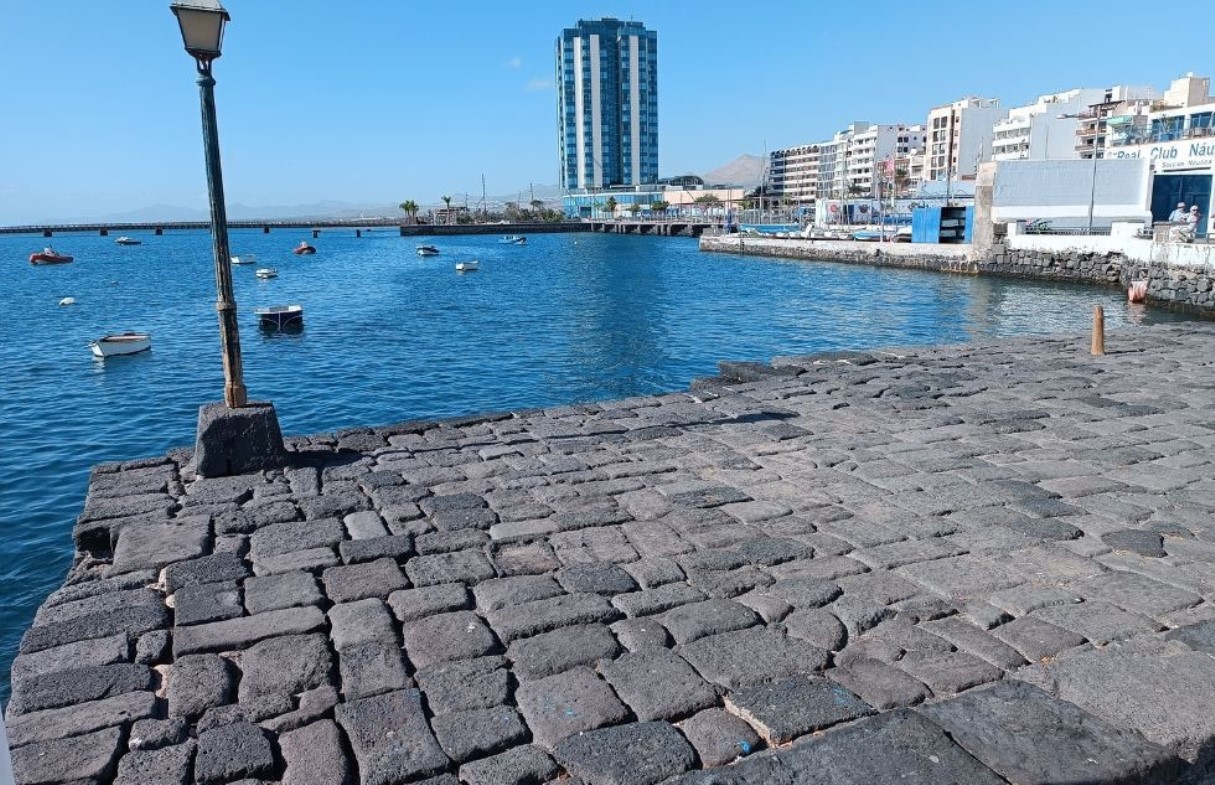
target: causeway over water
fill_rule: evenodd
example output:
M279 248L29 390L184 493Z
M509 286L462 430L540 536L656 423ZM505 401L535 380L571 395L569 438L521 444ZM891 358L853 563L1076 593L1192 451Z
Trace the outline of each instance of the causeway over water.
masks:
M1207 783L1215 765L1215 381L1211 324L1153 326L1107 337L1108 356L1090 357L1086 335L777 359L771 365L723 363L721 376L694 382L690 392L291 438L292 464L281 471L219 479L195 479L185 453L96 467L75 533L79 555L65 585L47 599L21 643L6 720L18 783L429 783L442 785L724 783Z

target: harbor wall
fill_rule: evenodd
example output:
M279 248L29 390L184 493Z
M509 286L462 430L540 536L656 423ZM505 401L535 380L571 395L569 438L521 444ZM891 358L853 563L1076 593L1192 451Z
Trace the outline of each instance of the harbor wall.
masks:
M1010 235L994 240L989 246L967 245L934 245L828 240L779 239L725 235L700 238L700 250L705 251L927 270L961 274L987 275L1110 286L1126 286L1133 280L1148 280L1148 302L1155 305L1181 309L1215 316L1215 245L1163 243L1133 237L1053 235Z

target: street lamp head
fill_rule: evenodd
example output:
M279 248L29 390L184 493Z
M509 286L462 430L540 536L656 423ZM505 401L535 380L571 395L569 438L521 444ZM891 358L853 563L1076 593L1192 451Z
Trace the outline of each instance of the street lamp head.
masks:
M185 50L197 60L200 71L209 71L211 62L220 56L224 27L231 17L218 0L178 0L169 7L179 22Z

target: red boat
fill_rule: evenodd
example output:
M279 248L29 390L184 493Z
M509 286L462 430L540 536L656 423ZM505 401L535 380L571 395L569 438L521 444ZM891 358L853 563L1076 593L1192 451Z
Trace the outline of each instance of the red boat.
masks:
M45 264L65 264L73 261L74 257L60 253L48 246L43 251L30 254L29 258L29 262L36 265Z
M316 248L310 245L306 241L302 241L300 245L296 247L293 251L296 255L301 255L316 254Z

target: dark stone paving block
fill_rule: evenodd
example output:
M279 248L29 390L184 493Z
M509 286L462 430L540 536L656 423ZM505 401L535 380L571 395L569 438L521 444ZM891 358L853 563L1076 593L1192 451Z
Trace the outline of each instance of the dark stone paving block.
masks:
M568 594L499 609L488 614L488 622L505 644L519 638L568 626L595 623L609 623L619 618L620 614L604 597L591 594Z
M189 785L196 744L192 739L186 743L154 750L136 750L125 755L119 762L115 781L117 785Z
M995 637L1014 648L1032 663L1054 656L1060 652L1084 644L1085 640L1082 636L1036 618L1027 616L1019 618L995 628L991 632Z
M658 618L677 643L688 643L710 635L743 629L759 624L761 620L753 611L745 606L727 599L714 599L708 601L684 605L662 613Z
M333 516L341 518L351 513L371 508L371 501L361 491L353 490L334 493L327 492L330 486L326 483L324 495L299 499L299 506L307 519L327 519Z
M322 634L279 636L260 642L243 652L240 663L243 674L239 689L239 700L245 703L266 696L295 694L329 684L333 664L327 638Z
M402 689L413 686L404 666L401 649L393 641L374 641L348 646L339 652L339 667L341 691L347 701Z
M829 653L797 639L788 638L776 631L766 628L761 630L744 630L715 635L678 647L676 651L710 681L731 689L735 689L764 681L823 670L829 660Z
M195 725L195 730L198 734L236 723L261 723L272 718L290 713L294 710L293 698L288 695L277 695L273 696L263 696L249 702L232 704L212 708L207 710Z
M125 635L115 635L104 638L75 642L29 654L18 655L12 664L11 677L14 681L64 670L121 663L129 660L130 647Z
M827 672L828 677L859 695L868 703L880 710L885 710L916 705L933 696L931 691L922 683L893 666L873 658L859 656L850 659L844 664Z
M15 781L24 785L54 785L58 783L91 783L106 782L114 775L117 758L121 753L122 729L115 727L84 735L27 745L12 751L12 770Z
M362 785L389 785L439 773L448 765L449 761L432 734L421 706L418 690L400 691L340 704L335 710L336 719L345 732L357 762Z
M837 584L846 595L857 597L883 605L889 605L912 597L920 593L920 588L906 580L890 572L881 571L853 576L848 576L838 579Z
M210 622L239 617L245 612L241 600L241 592L235 581L224 582L182 587L174 595L175 623L179 626Z
M402 630L404 647L415 668L420 669L439 662L476 658L493 652L498 647L494 636L477 615L469 610L437 615L404 624Z
M895 612L885 606L863 598L845 595L837 599L831 606L831 611L844 625L850 636L856 637L876 627L885 621L894 617Z
M373 597L386 597L394 591L406 588L408 584L398 565L392 559L384 558L372 562L336 567L332 567L324 571L322 578L326 593L330 600L336 603L350 602Z
M248 566L236 553L217 553L197 559L170 564L165 570L165 584L167 593L174 594L184 587L213 583L241 580L247 577L250 573Z
M808 578L787 578L779 580L765 588L758 590L759 593L775 597L784 601L796 608L807 609L822 607L841 595L841 589L837 584L827 581Z
M1215 655L1215 618L1175 629L1166 634L1165 639L1176 640L1188 646L1193 650Z
M7 709L9 716L102 699L126 693L152 689L154 682L152 670L143 665L122 663L110 665L86 667L27 678L14 683Z
M1124 640L1135 636L1159 631L1164 627L1149 618L1100 601L1088 601L1080 604L1051 606L1034 611L1032 616L1081 635L1094 644L1101 645L1113 640Z
M283 734L279 737L278 742L285 768L282 781L283 785L342 785L349 781L350 772L340 732L334 721L325 719Z
M210 708L233 702L235 687L235 671L230 661L213 654L180 656L173 664L168 676L168 692L169 716L175 718L197 718Z
M949 652L954 648L948 641L917 626L897 619L891 619L883 622L864 634L866 639L880 639L899 647L904 651Z
M421 587L453 582L460 582L472 585L496 576L495 570L483 553L472 550L465 550L456 552L413 557L406 566L406 573L414 586Z
M696 750L702 766L707 767L720 766L746 755L759 747L760 739L751 726L737 717L721 709L711 708L700 712L678 724L679 729Z
M510 681L508 673L503 667L503 659L497 655L478 659L443 663L418 671L415 678L425 695L431 713L437 715L457 711L465 711L492 707L506 703L510 693Z
M1024 616L1040 608L1055 605L1072 604L1080 602L1083 598L1076 592L1053 587L1042 587L1026 585L993 594L990 599L993 604L1017 616Z
M711 597L720 598L728 598L770 585L774 580L770 575L750 565L738 569L727 571L691 572L688 576L689 584Z
M1064 782L1131 782L1164 785L1177 782L1183 762L1164 748L1146 741L1137 734L1114 727L1065 702L1053 698L1035 687L1019 682L1005 682L955 698L923 707L918 710L946 731L953 740L994 771L1011 782L1041 785Z
M1014 649L978 627L959 617L949 617L924 623L921 628L948 641L967 653L977 656L989 663L1005 670L1011 670L1026 664L1025 658Z
M751 501L751 497L739 489L723 484L704 481L689 481L659 486L655 489L666 496L672 504L683 507L704 508L716 507L728 504Z
M578 564L558 570L554 576L568 593L589 593L611 595L634 591L638 588L633 578L620 566L613 564Z
M229 782L244 777L258 777L272 775L275 763L273 751L269 740L261 729L247 722L238 722L200 733L198 739L198 747L194 768L194 776L199 785L209 785Z
M540 785L547 782L558 774L559 769L548 754L538 747L531 745L523 745L494 756L462 765L459 770L459 779L467 785Z
M211 535L210 516L193 516L176 520L172 523L160 524L149 523L125 526L120 530L117 545L114 550L112 572L119 573L152 568L157 569L173 563L193 559L206 555L210 547Z
M536 742L549 749L566 737L625 720L629 713L605 682L601 680L588 668L578 667L557 675L521 684L516 692L516 701Z
M158 719L145 718L136 720L131 727L128 745L130 750L151 749L156 749L167 746L179 744L185 741L188 736L189 725L185 720L179 719L162 720Z
M939 538L923 540L908 540L852 552L850 556L865 564L874 570L886 570L906 565L960 555L965 551Z
M618 595L611 600L613 604L630 617L646 616L662 612L689 603L696 602L706 599L706 594L684 583L672 583L644 591Z
M1113 550L1128 551L1144 556L1158 558L1166 555L1161 534L1157 532L1135 529L1128 529L1101 534L1101 540Z
M689 769L696 763L693 749L678 731L665 722L643 722L592 731L567 738L555 747L554 756L571 774L582 779L589 785L652 785Z
M685 661L668 650L663 649L626 654L614 661L600 664L600 671L616 692L641 720L670 719L686 716L696 711L712 706L716 703L716 691L698 675Z
M488 509L454 509L436 512L429 518L438 531L488 530L499 521L496 513Z
M153 607L143 606L94 613L61 622L31 627L22 638L19 651L26 654L81 641L104 638L119 634L132 638L153 630L169 627L169 614L164 606Z
M770 745L783 744L805 734L873 713L873 708L844 687L822 678L800 676L742 689L727 695L725 701L728 710L744 719L757 729Z
M915 678L929 686L937 696L948 695L1002 678L1003 671L971 655L960 652L909 651L899 662L899 666Z
M61 708L30 712L9 717L6 724L8 742L11 748L73 736L81 735L151 717L155 714L157 707L155 696L150 692L131 692L97 701L84 702Z
M325 615L316 606L270 611L241 618L177 629L173 638L175 656L210 651L224 651L246 648L262 640L276 636L309 633L325 626Z
M251 537L251 559L258 560L290 553L318 548L335 546L344 539L345 534L341 521L335 518L325 518L317 520L297 521L270 525L256 530Z
M622 566L636 581L641 587L646 589L677 582L682 581L684 577L683 571L675 561L667 558L647 558L640 560Z
M515 710L507 705L491 708L449 713L435 717L431 724L440 745L448 756L457 762L494 753L527 740L528 732Z
M778 623L791 613L793 609L791 605L778 598L754 592L750 592L734 598L736 601L754 610L765 623L771 624Z
M960 598L982 596L1023 583L1025 579L1011 568L993 559L965 555L907 565L896 570L904 577L943 597Z
M117 591L106 594L96 595L72 601L39 607L35 615L35 625L46 625L69 621L76 618L100 613L113 612L139 607L157 608L163 606L164 600L158 592L143 587L131 590Z
M835 615L824 609L796 611L785 618L783 622L788 635L807 642L821 649L829 651L840 651L847 641L847 632L844 626Z
M811 558L813 554L813 548L799 541L780 537L768 537L750 540L740 544L737 549L739 553L753 565L769 566L794 560Z
M485 580L473 587L477 607L483 614L513 605L554 597L565 593L552 577L545 575L528 575Z
M669 643L669 635L659 622L653 616L639 619L627 619L616 622L611 625L611 629L620 643L631 652L666 648Z
M396 626L384 603L376 599L367 599L333 606L328 613L331 626L330 637L336 650L340 652L359 645L370 643L382 643L397 644Z
M546 542L533 542L498 546L492 561L502 576L540 574L559 568L561 563L556 557L551 546Z
M372 561L383 558L396 559L404 559L413 554L413 546L412 537L408 535L389 535L367 539L350 540L339 543L339 554L344 564L354 564Z
M737 569L747 564L747 559L738 549L714 548L694 551L680 556L678 560L683 569L687 571L720 571Z
M1193 607L1202 602L1202 598L1199 594L1134 573L1114 571L1094 576L1068 587L1087 599L1099 599L1148 616L1157 617L1183 609Z
M388 602L398 620L405 622L415 621L435 614L468 609L472 608L472 602L467 588L462 583L450 583L394 592L388 596Z
M251 577L244 582L244 597L245 605L250 614L254 614L300 606L316 605L321 602L322 596L315 578L310 573L299 571L261 577Z
M591 665L600 659L609 659L616 656L620 648L612 633L604 625L580 625L565 628L512 642L507 651L507 658L512 662L514 675L521 680L535 679L553 675L579 665Z
M325 686L300 694L298 702L298 707L294 710L260 721L261 726L272 733L281 734L297 729L330 715L338 702L338 692L332 687Z

